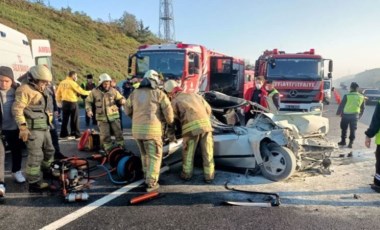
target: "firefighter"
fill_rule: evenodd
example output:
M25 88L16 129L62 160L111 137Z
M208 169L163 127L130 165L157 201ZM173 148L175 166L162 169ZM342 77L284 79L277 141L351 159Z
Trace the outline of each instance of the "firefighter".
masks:
M180 177L184 180L190 180L193 173L193 164L195 151L199 142L202 155L204 174L204 179L206 183L210 183L213 181L215 172L213 154L213 143L212 128L210 119L211 113L211 107L200 95L193 93L184 93L182 89L177 82L173 80L170 80L165 83L164 88L172 100L171 104L173 108L175 120L179 120L181 126L183 141L182 164L182 171Z
M366 137L365 142L365 146L370 149L371 142L371 138L375 136L375 141L376 145L377 145L375 154L376 156L376 163L375 165L376 169L376 173L374 177L374 184L371 185L371 188L377 192L380 193L380 101L379 101L376 106L371 122L369 127L365 132Z
M355 137L355 132L357 128L357 123L363 114L364 110L364 96L358 92L359 85L355 82L352 82L350 86L350 92L343 97L342 101L339 105L336 115L340 115L342 118L340 123L341 133L341 141L337 144L341 146L346 146L346 141L348 125L350 127L350 131L348 148L352 148Z
M104 73L99 76L99 86L92 90L88 96L85 101L85 105L86 111L88 117L93 117L92 107L95 106L96 117L98 125L100 132L100 141L103 146L104 150L107 152L112 149L113 145L111 138L112 133L115 137L116 144L124 148L125 147L125 143L123 138L122 131L120 124L119 111L118 106L125 105L125 99L115 88L111 87L111 83L112 79L107 73Z
M140 151L144 174L145 178L146 188L148 192L156 190L160 187L158 183L159 177L160 167L162 159L162 149L163 123L171 124L173 121L173 110L170 101L164 92L158 88L160 81L158 73L153 70L149 70L145 74L143 79L138 87L130 95L125 106L125 113L132 118L132 135L136 140Z
M280 99L279 92L274 88L273 81L271 80L267 80L265 86L265 90L267 91L268 95L268 99L272 100L273 103L277 110L279 110L280 106ZM268 106L269 108L269 105Z
M26 142L28 156L25 170L30 192L42 190L48 188L49 184L42 180L42 171L49 170L50 165L53 160L54 152L55 152L49 129L52 121L52 113L50 104L52 103L52 99L47 89L48 84L52 81L52 75L49 69L43 65L38 65L30 68L29 72L27 74L27 83L20 86L16 91L16 98L12 108L12 111L20 131L19 138Z

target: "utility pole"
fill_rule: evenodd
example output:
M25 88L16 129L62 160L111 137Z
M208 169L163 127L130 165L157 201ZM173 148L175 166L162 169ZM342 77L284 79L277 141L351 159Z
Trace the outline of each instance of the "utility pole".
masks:
M160 0L159 15L159 37L169 42L174 42L175 38L174 18L173 13L172 0Z

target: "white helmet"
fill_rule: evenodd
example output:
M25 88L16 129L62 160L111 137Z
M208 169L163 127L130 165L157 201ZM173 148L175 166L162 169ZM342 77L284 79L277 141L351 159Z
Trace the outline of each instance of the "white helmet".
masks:
M173 89L177 87L179 87L179 85L176 81L172 80L167 80L169 81L165 82L164 86L164 90L168 93L170 93L168 94L172 93Z
M99 77L99 85L100 85L105 81L112 81L111 77L106 73L102 73Z
M33 78L37 80L42 80L50 82L52 81L52 76L51 72L48 67L47 67L44 65L37 65L32 67L31 67L29 71Z
M147 78L150 81L152 88L157 88L160 82L159 75L155 70L148 70L145 74L143 78Z

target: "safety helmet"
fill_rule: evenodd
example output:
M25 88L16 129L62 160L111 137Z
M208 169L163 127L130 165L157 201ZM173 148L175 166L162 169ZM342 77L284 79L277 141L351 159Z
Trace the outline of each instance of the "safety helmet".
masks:
M179 85L176 81L172 80L167 80L169 81L165 82L164 86L164 90L168 93L172 93L174 89L174 88L179 87Z
M145 74L143 78L145 78L149 80L151 84L152 88L157 88L160 82L159 75L155 70L148 70Z
M38 65L31 67L29 71L33 78L33 79L38 80L42 80L50 82L52 81L52 76L51 72L48 67L47 67L44 65Z
M108 81L112 81L111 77L106 73L102 73L99 77L99 84L100 86L103 82Z

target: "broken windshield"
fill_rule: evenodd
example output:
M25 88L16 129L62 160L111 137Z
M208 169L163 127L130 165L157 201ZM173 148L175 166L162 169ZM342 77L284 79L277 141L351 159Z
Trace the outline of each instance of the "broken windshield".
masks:
M185 53L184 51L176 51L147 51L139 52L138 55L142 57L136 59L137 63L136 73L137 77L143 77L146 71L151 69L155 70L163 75L165 79L180 79L182 76L184 67Z
M288 79L303 80L321 80L321 64L320 60L314 59L302 59L290 58L288 59L274 59L267 67L267 78L273 80L284 80Z

